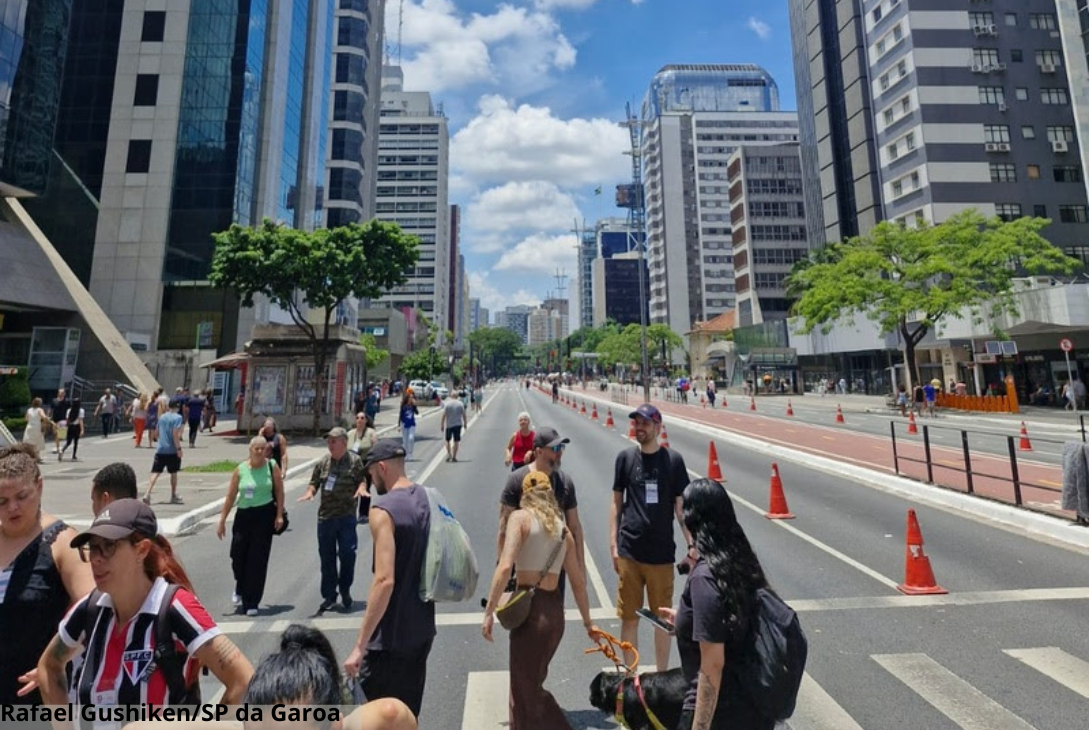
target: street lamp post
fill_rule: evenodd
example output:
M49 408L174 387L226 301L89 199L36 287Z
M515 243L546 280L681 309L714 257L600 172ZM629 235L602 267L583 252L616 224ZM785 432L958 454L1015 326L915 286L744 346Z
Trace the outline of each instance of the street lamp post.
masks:
M434 360L436 349L434 345L429 346L429 383L434 380Z

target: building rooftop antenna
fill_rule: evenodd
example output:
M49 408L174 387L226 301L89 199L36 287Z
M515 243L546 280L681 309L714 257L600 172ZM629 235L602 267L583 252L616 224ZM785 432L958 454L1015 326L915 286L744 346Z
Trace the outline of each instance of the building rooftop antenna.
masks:
M396 47L396 65L401 67L402 59L402 45L404 21L404 0L399 0L398 19L398 29Z

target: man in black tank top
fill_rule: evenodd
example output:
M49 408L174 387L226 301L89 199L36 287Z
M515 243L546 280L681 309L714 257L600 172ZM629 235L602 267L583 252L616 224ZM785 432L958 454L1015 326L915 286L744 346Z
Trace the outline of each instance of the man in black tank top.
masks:
M426 678L426 663L436 633L434 604L420 599L421 572L430 526L430 504L424 487L411 481L405 473L405 451L399 438L379 440L366 457L365 467L378 494L372 498L369 521L373 542L373 579L366 610L355 644L344 664L348 676L357 675L364 694L370 700L387 697L400 699L419 717Z

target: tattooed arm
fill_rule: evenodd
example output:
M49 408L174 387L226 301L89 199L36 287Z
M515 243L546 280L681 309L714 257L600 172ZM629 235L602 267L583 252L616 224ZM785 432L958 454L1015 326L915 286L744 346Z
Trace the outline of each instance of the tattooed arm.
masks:
M194 653L194 657L205 665L223 684L226 689L220 704L233 705L241 704L243 697L254 671L250 662L230 639L221 634L206 643Z
M39 660L36 677L37 686L46 705L62 705L68 703L68 692L65 668L71 659L83 649L79 645L70 648L63 642L59 635L55 635ZM26 684L35 680L29 673L20 678ZM33 687L24 687L19 696L32 691Z
M692 730L709 730L712 726L719 695L725 658L724 644L700 641L701 660L698 678L696 705Z

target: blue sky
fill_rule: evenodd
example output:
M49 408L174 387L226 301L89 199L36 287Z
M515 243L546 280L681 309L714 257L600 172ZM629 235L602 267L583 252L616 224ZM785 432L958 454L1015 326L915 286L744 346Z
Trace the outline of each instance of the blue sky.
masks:
M795 109L794 90L786 0L512 0L498 3L482 0L404 0L402 62L407 90L430 90L451 121L451 202L463 206L462 239L473 295L494 311L510 304L535 303L555 289L554 273L561 268L570 276L567 295L571 296L576 268L573 222L626 214L613 206L613 187L631 177L626 131L617 126L627 101L637 105L656 70L669 63L755 63L767 68L778 82L783 109ZM387 2L387 42L396 45L399 0Z

